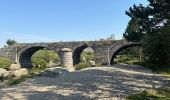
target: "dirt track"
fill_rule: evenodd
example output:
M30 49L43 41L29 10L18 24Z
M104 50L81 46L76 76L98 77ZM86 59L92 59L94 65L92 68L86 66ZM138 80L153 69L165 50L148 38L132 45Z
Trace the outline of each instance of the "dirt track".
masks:
M169 81L170 77L168 77L162 76L158 74L154 74L149 70L138 66L134 67L126 65L116 65L113 67L98 67L90 68L79 71L62 74L62 75L54 77L37 77L33 79L28 80L20 85L14 86L7 88L0 89L0 100L91 100L89 99L95 100L93 99L116 100L122 99L125 97L129 94L138 92L144 89L147 89L158 88L162 86L166 86L166 83L170 82Z

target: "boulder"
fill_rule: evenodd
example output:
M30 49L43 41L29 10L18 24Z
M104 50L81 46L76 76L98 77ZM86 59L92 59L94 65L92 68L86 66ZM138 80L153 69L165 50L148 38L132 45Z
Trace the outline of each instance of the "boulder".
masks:
M21 69L21 68L20 64L11 64L10 68L8 69L11 70L16 70Z
M15 77L19 77L25 75L29 74L28 73L28 70L26 68L22 68L18 70L15 70L13 73L13 74Z
M2 77L8 77L9 75L9 71L5 70L7 69L0 68L0 77L4 76Z
M41 76L51 77L55 77L61 75L65 75L65 74L70 72L66 69L61 67L54 67L52 68L48 68L43 72L40 73Z
M55 67L57 64L52 61L51 61L45 66L48 68Z
M95 62L91 60L90 59L90 64L93 66L95 66Z

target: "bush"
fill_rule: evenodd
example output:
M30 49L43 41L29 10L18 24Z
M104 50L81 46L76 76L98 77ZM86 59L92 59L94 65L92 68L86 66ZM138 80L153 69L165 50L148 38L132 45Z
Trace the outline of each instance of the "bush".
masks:
M12 61L7 58L1 57L0 58L0 68L3 68L8 69L12 63Z
M80 70L86 68L91 67L93 66L89 63L80 63L76 65L75 68L76 70Z
M51 61L55 63L59 63L60 61L59 56L56 52L49 50L40 50L33 55L31 60L34 65L36 66L41 65L39 66L44 67Z
M88 52L90 51L86 52L88 51L84 51L81 53L81 57L79 58L81 58L81 62L84 62L83 57L85 57L87 62L90 62L88 61L93 60L94 62L95 58L94 52Z

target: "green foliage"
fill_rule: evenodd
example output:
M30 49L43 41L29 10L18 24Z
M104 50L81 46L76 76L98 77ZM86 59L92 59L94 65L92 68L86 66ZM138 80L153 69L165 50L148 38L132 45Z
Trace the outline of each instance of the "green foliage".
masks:
M137 62L134 64L139 65L140 65L150 69L154 72L161 74L168 75L169 77L170 73L170 65L169 67L167 66L162 66L154 64L149 61L140 61L142 62Z
M6 58L2 57L0 57L0 68L3 68L8 69L12 63L12 61Z
M120 52L119 52L118 56L119 54L122 55L129 55L133 57L139 57L140 53L141 55L141 49L143 48L139 47L133 47L124 49Z
M28 76L22 76L20 77L15 79L15 78L10 79L7 83L9 85L15 85L19 84L23 82L27 79Z
M116 63L124 63L132 65L134 65L142 61L142 56L141 47L133 47L125 49L120 52L119 53L116 57L115 60Z
M170 92L170 91L166 89L160 89L156 90L148 91L145 90L141 92L136 94L130 95L125 99L129 100L170 100L170 94L169 96Z
M124 34L123 32L123 36L127 41L138 42L141 40L144 34L140 31L142 30L139 30L139 28L138 21L135 19L136 20L132 19L131 19L128 24L127 28L126 29Z
M149 59L145 59L146 61L154 64L157 65L162 66L160 65L165 66L170 66L170 26L168 25L164 27L163 27L160 31L151 35L148 35L143 41L142 45L144 49L144 55Z
M156 17L160 18L164 18L162 19L166 18L170 18L170 8L169 4L170 6L170 1L168 0L148 0L149 2L149 6L152 7Z
M91 60L93 60L94 62L95 58L94 52L89 52L85 51L81 53L81 57L79 58L81 58L81 62L84 62L83 57L85 57L86 61L89 62Z
M131 18L131 20L129 22L124 34L123 35L123 36L126 40L136 42L140 42L145 34L148 33L149 33L153 30L151 29L154 29L153 26L151 19L149 17L152 13L152 11L150 7L145 7L141 4L137 6L135 5L134 4L132 8L131 6L127 12L126 10L125 14Z
M80 63L76 65L75 64L75 69L78 70L79 70L86 68L91 67L93 66L89 63Z
M56 52L49 50L40 50L38 51L33 55L31 59L33 64L36 66L40 65L40 66L44 67L51 61L55 63L59 63L60 61L59 56Z
M115 58L115 62L118 63L125 63L130 65L134 65L140 62L141 62L139 58L140 57L135 57L131 55L119 55Z
M18 43L14 40L7 39L9 40L6 41L7 45L13 45Z
M170 5L170 1L168 0L147 0L149 1L149 5L145 7L140 4L139 6L134 5L134 6L129 8L129 11L126 11L126 15L127 15L132 18L131 19L125 33L124 32L124 36L127 40L132 41L142 42L143 52L145 60L145 61L150 63L154 65L154 64L158 66L169 66L170 64ZM139 35L141 32L144 35ZM138 38L138 35L139 37L141 36L143 38Z

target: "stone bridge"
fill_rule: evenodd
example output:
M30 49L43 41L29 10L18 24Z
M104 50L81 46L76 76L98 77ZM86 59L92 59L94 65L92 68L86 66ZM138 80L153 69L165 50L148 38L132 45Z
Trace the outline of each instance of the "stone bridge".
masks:
M96 63L105 64L114 64L114 59L119 52L124 49L134 46L139 46L139 44L138 43L128 42L124 40L117 40L115 41L83 41L67 42L63 42L45 43L22 43L12 46L1 48L0 49L0 56L6 57L10 59L16 63L21 63L19 64L23 67L28 67L32 66L31 59L32 55L39 50L43 49L47 49L52 50L60 54L60 50L63 48L69 48L72 50L73 56L72 55L74 65L79 63L80 61L80 57L81 53L85 48L90 47L94 50L95 56L95 61Z

